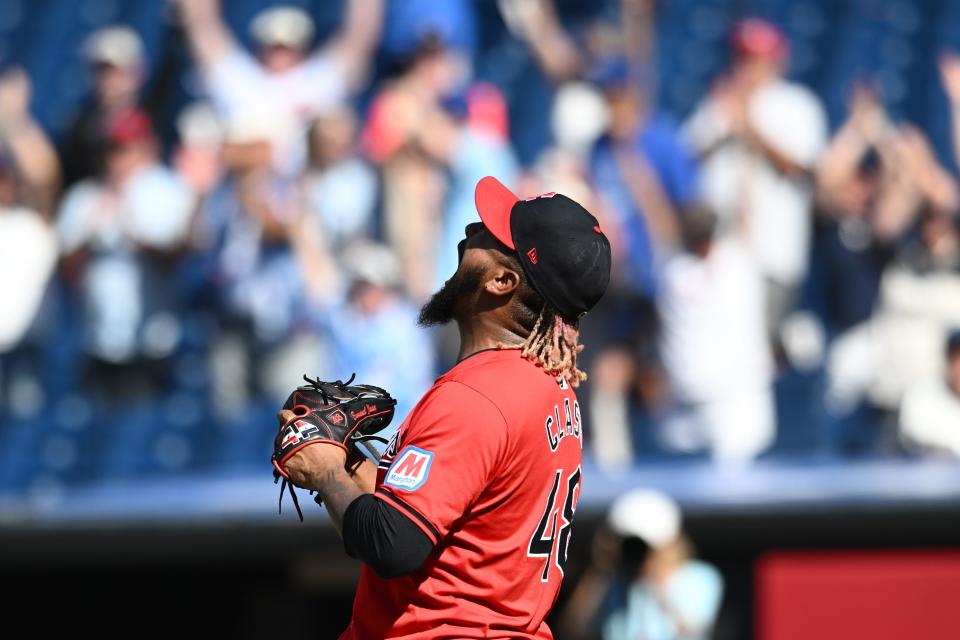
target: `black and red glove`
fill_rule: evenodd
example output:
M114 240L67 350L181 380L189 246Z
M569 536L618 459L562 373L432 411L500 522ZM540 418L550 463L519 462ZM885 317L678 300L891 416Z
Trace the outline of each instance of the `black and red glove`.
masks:
M355 374L345 383L340 381L328 382L303 376L307 383L293 391L282 408L296 414L280 428L274 442L274 451L271 457L275 483L282 479L280 497L281 505L284 490L289 486L289 492L302 522L303 518L291 481L283 466L291 457L306 446L321 443L342 447L349 455L362 455L356 446L371 439L386 443L384 438L375 435L387 427L393 418L396 402L385 389L370 385L352 384Z

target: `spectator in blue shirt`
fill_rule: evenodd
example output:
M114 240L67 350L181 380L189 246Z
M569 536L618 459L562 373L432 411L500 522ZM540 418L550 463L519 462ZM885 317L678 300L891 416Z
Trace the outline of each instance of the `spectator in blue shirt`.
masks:
M653 111L641 83L637 82L626 60L617 59L601 64L592 76L604 93L611 114L607 132L596 144L589 159L593 182L601 197L605 199L621 229L620 269L613 272L622 284L649 297L655 293L658 256L669 250L677 238L676 212L694 201L697 194L697 167L692 152L682 144L676 125L666 117Z

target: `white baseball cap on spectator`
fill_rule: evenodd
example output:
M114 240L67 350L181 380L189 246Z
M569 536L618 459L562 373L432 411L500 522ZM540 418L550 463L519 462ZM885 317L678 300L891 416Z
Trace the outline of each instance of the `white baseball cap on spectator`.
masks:
M314 26L313 21L305 11L297 7L285 6L280 6L263 10L253 19L250 29L254 37L261 46L282 46L297 49L304 49L309 45L314 33Z
M606 130L610 116L608 107L602 95L595 87L583 82L568 82L557 90L551 113L551 130L559 146L580 155L586 155L596 141Z
M224 126L212 105L206 102L199 101L190 104L182 109L176 120L176 126L179 138L184 145L212 146L219 146L225 138Z
M613 532L624 537L638 537L652 548L657 549L665 547L676 540L680 536L681 512L675 501L660 491L649 489L635 489L616 498L608 511L607 522Z
M123 26L114 26L101 29L90 35L86 41L84 48L88 61L92 64L104 64L120 68L139 67L143 62L144 51L141 40L133 29Z
M352 282L364 282L384 288L394 288L401 284L400 274L401 270L399 261L395 253L387 246L381 243L362 240L350 244L343 253L343 262L346 274Z

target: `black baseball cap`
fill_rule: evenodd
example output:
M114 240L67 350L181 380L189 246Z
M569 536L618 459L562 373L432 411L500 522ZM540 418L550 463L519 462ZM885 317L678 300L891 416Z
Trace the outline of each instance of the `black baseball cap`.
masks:
M604 294L610 279L611 257L609 241L602 231L596 218L577 202L559 193L546 193L523 201L495 178L488 176L478 182L475 192L476 207L484 226L502 243L515 252L529 281L538 293L567 319L577 319L592 308Z

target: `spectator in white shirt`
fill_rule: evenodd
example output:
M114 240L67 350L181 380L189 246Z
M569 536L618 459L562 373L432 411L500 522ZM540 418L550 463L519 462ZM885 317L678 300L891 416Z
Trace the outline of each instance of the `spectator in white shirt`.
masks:
M179 331L174 308L174 283L169 276L170 261L163 259L179 250L186 237L194 208L194 196L180 177L160 162L158 145L152 133L149 119L142 111L131 109L115 115L107 125L108 146L102 176L77 183L64 196L57 219L57 228L68 279L77 286L83 303L87 352L94 360L108 366L134 364L142 358L159 359L169 355L175 347Z
M664 270L660 309L662 319L661 356L667 377L672 403L660 425L661 443L670 450L689 453L706 451L720 463L744 463L754 458L772 443L775 431L775 416L772 392L772 359L764 328L763 279L752 255L744 249L738 236L713 240L717 217L705 208L693 208L681 217L684 252L669 260Z
M954 329L946 341L946 374L941 377L917 382L908 389L904 397L900 412L900 434L903 444L909 449L931 454L960 457L960 329Z
M877 311L859 338L866 341L868 359L859 363L867 379L867 391L871 404L886 411L895 411L902 401L904 392L916 380L930 379L943 370L942 344L952 327L960 325L960 218L949 212L938 211L928 206L919 216L915 239L903 243L896 261L885 270L882 280ZM849 362L838 361L831 384L852 384L853 365L857 363L856 357L850 357ZM846 348L856 352L858 336L852 332Z
M792 304L798 286L806 272L811 221L812 182L809 176L826 141L827 125L822 105L813 92L783 78L788 47L784 34L772 24L758 19L746 19L737 24L732 32L733 64L685 125L687 137L703 159L702 196L719 215L721 236L737 225L736 220L741 213L750 218L749 249L759 265L766 282L767 326L772 336Z
M306 158L305 138L307 126L312 119L341 104L366 81L369 61L378 40L382 21L383 5L381 0L347 0L343 27L312 54L309 50L314 34L314 24L306 11L292 6L278 6L262 10L251 23L251 31L259 47L256 57L252 56L236 41L219 13L218 0L179 0L178 4L193 54L200 68L206 88L214 105L225 119L231 119L238 110L255 111L286 125L274 141L274 161L277 168L291 176L303 168Z
M351 241L372 235L375 209L379 192L378 178L372 166L359 155L357 148L357 117L351 109L342 106L317 119L311 126L309 132L309 166L301 181L305 207L324 231L332 248L337 253Z

